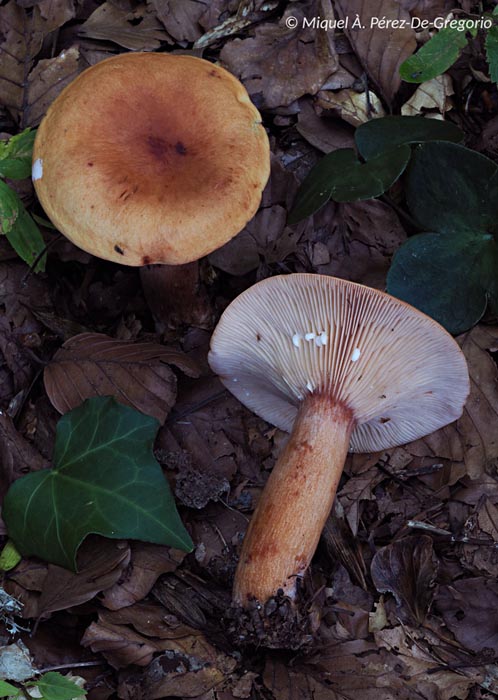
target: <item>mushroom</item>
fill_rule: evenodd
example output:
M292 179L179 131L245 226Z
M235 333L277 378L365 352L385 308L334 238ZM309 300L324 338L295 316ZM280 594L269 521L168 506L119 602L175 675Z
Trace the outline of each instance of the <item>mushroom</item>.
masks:
M440 428L460 417L470 388L466 361L456 342L437 322L407 304L377 290L332 277L310 274L292 274L265 279L242 293L225 310L212 336L209 363L226 387L247 407L270 423L291 434L265 486L245 537L234 583L234 601L245 607L253 598L263 602L281 590L293 600L296 593L296 580L304 574L311 560L334 499L348 450L355 452L375 452L413 441Z
M240 231L256 212L269 174L269 142L259 114L241 83L226 70L205 60L187 55L144 53L127 53L104 60L86 70L64 89L50 107L39 128L34 145L33 180L38 197L46 213L58 229L79 247L92 254L118 263L136 266L158 263L176 265L194 261L218 248Z

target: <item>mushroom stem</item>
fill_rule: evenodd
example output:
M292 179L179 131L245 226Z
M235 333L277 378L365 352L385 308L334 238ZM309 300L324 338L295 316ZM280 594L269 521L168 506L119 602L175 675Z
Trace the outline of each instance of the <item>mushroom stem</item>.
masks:
M253 598L263 602L282 589L287 596L294 599L296 591L296 579L304 574L313 556L326 520L331 509L345 461L354 424L353 414L348 408L321 394L309 395L301 405L291 435L270 476L257 506L245 537L234 583L234 601L244 607Z

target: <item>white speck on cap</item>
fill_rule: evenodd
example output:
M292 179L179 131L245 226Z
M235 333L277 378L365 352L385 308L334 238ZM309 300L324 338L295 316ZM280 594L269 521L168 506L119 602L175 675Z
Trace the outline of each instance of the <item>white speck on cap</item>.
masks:
M41 158L38 158L38 159L34 161L32 168L32 180L35 181L41 179L43 176L43 162Z
M355 362L360 358L361 352L359 348L355 348L352 354L351 359L352 362Z
M324 345L326 345L328 341L328 336L325 331L322 331L320 335L321 344Z
M311 381L309 380L306 385L306 387L309 391L313 392L314 388L314 387Z
M293 345L299 348L302 337L302 335L298 333L295 333L292 338Z
M304 337L307 342L308 340L308 342L314 339L316 335L315 333L311 332L307 333L306 333Z

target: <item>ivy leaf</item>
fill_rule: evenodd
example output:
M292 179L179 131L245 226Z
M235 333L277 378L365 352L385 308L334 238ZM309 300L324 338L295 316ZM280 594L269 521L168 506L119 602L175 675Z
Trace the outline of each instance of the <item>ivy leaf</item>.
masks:
M46 256L42 255L45 245L43 238L36 224L26 210L18 194L4 182L0 180L0 234L6 235L9 242L22 260L31 265L37 257L42 256L36 266L35 271L43 271L45 267Z
M399 145L379 155L364 163L359 162L353 149L339 149L327 155L312 169L300 188L288 220L288 224L294 224L314 213L330 199L339 202L349 202L373 198L381 195L397 180L406 167L411 153L409 146Z
M0 698L9 697L19 697L20 693L21 693L20 689L5 681L0 680Z
M12 179L24 179L31 175L33 145L36 134L36 132L28 128L19 134L10 138L7 142L0 142L0 177Z
M493 82L498 82L498 26L494 25L487 32L485 43L486 56L489 66L490 76ZM496 7L492 14L496 16L498 7Z
M11 231L23 207L22 203L16 192L15 192L5 183L0 180L0 234L6 234Z
M387 291L420 309L434 318L454 334L463 332L478 322L485 310L488 298L494 312L498 311L498 168L494 162L477 153L457 144L442 142L432 142L416 147L406 179L406 199L414 218L429 232L412 237L396 251L387 280Z
M159 424L157 420L116 402L111 397L96 397L88 400L62 417L57 426L53 469L35 471L15 481L4 499L3 514L10 537L23 555L35 555L47 561L75 570L76 551L84 539L93 533L116 539L137 539L191 551L192 542L180 519L167 481L153 455L152 447Z
M41 694L42 700L73 700L82 696L86 695L86 692L79 687L75 682L56 672L47 672L36 682L30 686L38 689Z
M358 127L355 133L355 142L362 157L368 160L398 145L420 143L428 141L440 140L458 142L463 140L463 132L452 122L418 116L389 116L382 118L372 119Z
M467 44L466 32L452 27L447 27L442 29L436 34L413 55L404 61L400 67L400 74L403 81L414 83L423 83L441 75L455 63L459 56L461 51Z

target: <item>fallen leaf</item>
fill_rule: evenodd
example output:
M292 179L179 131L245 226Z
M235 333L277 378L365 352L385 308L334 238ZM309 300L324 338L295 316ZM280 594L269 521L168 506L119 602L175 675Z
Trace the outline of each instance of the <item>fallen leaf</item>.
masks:
M377 118L384 117L386 113L379 99L375 93L371 91L365 92L358 92L351 89L345 89L337 92L333 92L324 90L320 91L317 97L317 105L325 110L331 110L339 117L353 126L357 127L373 118Z
M445 623L455 637L465 648L474 652L480 652L487 648L496 653L498 642L498 617L494 613L498 608L498 585L496 581L482 577L456 580L451 585L441 586L435 600L435 606L442 613Z
M199 19L204 13L208 4L207 0L151 0L151 4L155 11L159 20L164 26L169 35L178 43L183 42L195 42L201 35L201 29L199 23Z
M336 119L332 119L326 116L321 117L317 115L312 105L307 99L303 98L300 102L300 110L298 116L297 131L312 145L324 153L328 153L339 148L350 148L354 147L354 138L352 130Z
M358 57L369 76L377 85L386 101L391 103L401 84L399 66L416 50L417 44L414 30L410 28L410 16L396 0L337 0L335 5L341 17L349 19L349 26L345 31ZM384 26L376 25L375 20L405 21L408 26ZM358 16L360 26L354 22Z
M77 77L84 67L80 59L80 53L78 47L72 47L63 51L55 58L40 60L29 74L27 81L25 108L25 123L32 126L37 126L45 114L50 105L65 87Z
M179 550L159 545L132 542L130 545L131 553L130 563L119 581L106 590L102 598L102 605L111 610L117 610L127 606L131 606L146 597L156 582L160 575L175 571L184 558L185 554Z
M12 591L22 602L29 602L29 606L24 606L22 616L36 618L48 616L54 612L78 605L90 600L99 593L115 584L121 577L130 560L130 549L121 542L115 542L101 538L92 537L81 546L78 560L80 571L76 573L55 565L47 565L37 561L23 559L20 565L6 575L6 590Z
M274 700L341 700L341 696L332 689L318 682L310 675L294 670L281 661L268 657L266 661L263 676L263 681L265 688L271 695Z
M453 108L451 97L454 93L451 77L446 73L431 80L421 84L410 98L401 108L401 114L404 116L410 116L423 115L426 111L444 117L445 113Z
M383 290L392 255L406 239L406 233L393 209L386 204L377 200L340 204L329 204L320 212L314 215L314 223L311 241L324 243L330 256L328 262L317 264L312 271L323 274L336 276Z
M0 496L2 501L7 490L11 483L24 474L33 471L47 468L49 464L33 446L30 442L25 439L17 430L11 417L3 412L0 412Z
M371 568L371 573L374 584L378 591L382 593L390 592L395 596L401 618L408 621L413 618L421 625L424 621L435 593L435 583L438 567L438 562L433 551L432 539L425 535L414 535L395 541L389 545L378 550L372 561Z
M330 74L337 69L338 64L333 41L332 33L321 29L303 28L303 18L319 14L324 18L334 18L330 0L314 0L310 3L293 3L292 7L286 9L282 18L278 23L264 23L256 28L254 38L236 39L226 44L220 53L220 60L231 72L241 79L258 108L273 108L287 105L305 94L316 94ZM286 25L287 18L293 16L297 22L292 29ZM289 80L289 74L293 74L293 79Z
M34 6L29 14L13 0L0 8L0 49L2 53L2 62L0 68L0 84L1 104L11 112L15 118L24 121L24 93L27 82L27 76L33 64L34 59L40 51L45 37L51 32L59 28L75 16L74 5L72 1L67 2L50 0L43 0Z
M133 51L150 51L158 49L163 41L167 41L169 38L150 5L140 4L134 8L131 3L125 3L127 7L118 6L110 2L103 2L79 28L79 35L88 38L106 41L110 41Z
M45 388L51 401L61 414L81 404L83 400L96 396L114 396L121 402L158 419L162 424L176 400L176 377L168 365L172 363L191 376L197 376L197 366L183 353L154 343L117 340L103 334L83 333L70 339L58 350L50 364L45 368L44 377Z

